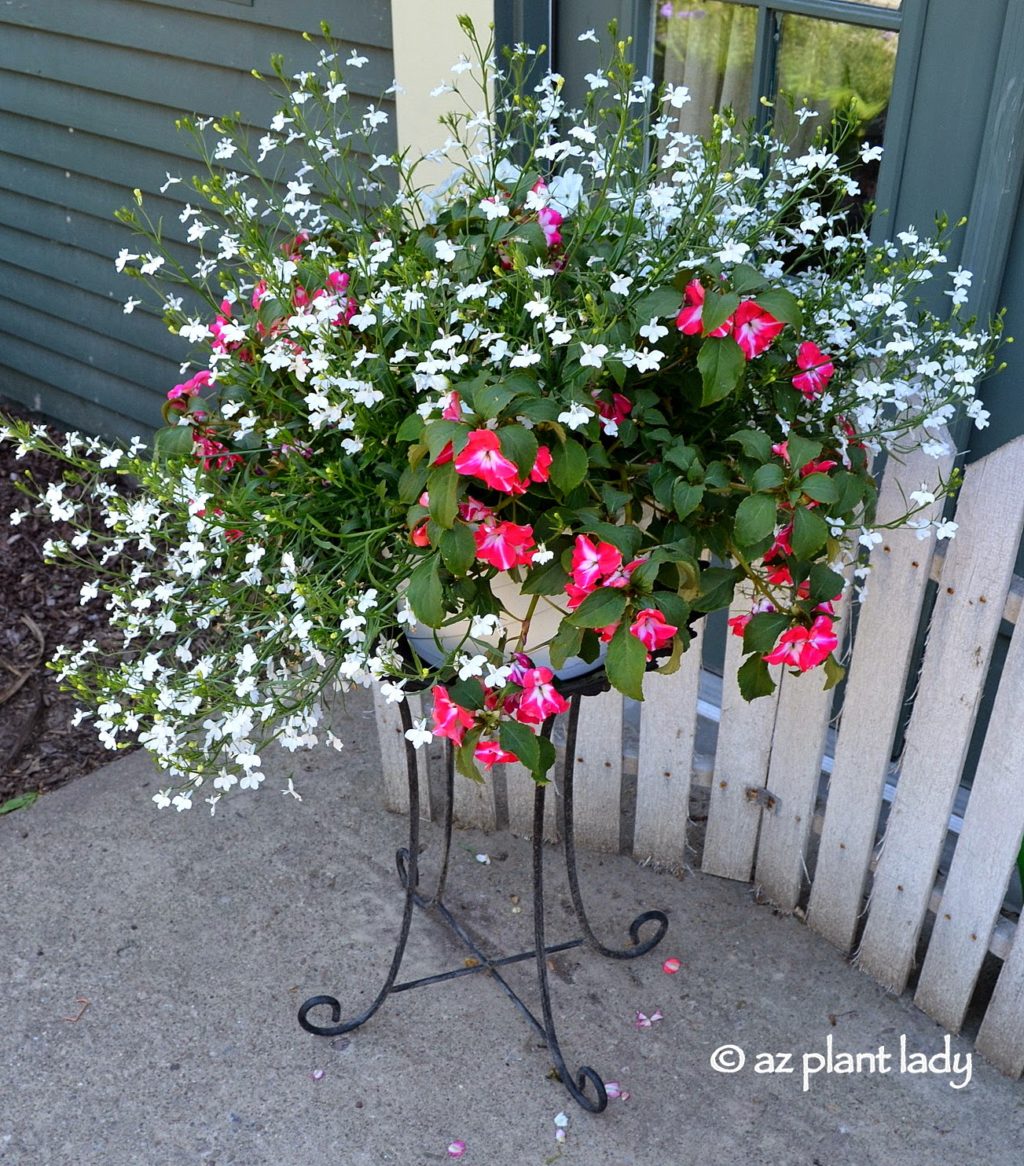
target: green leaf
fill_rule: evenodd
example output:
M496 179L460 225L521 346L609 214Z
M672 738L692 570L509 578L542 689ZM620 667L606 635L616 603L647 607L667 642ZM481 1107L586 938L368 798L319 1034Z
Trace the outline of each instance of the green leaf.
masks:
M701 571L700 592L692 605L696 610L707 612L728 607L732 600L735 588L742 574L737 568L721 568L711 567Z
M708 338L703 343L697 357L697 365L702 377L703 391L701 405L707 406L723 399L735 390L742 376L746 362L742 351L731 335L723 338Z
M672 495L672 505L677 517L682 520L692 513L699 505L704 495L704 487L700 485L691 485L683 479L678 479L673 486Z
M775 645L779 637L791 624L791 617L781 613L764 612L753 615L744 630L743 639L744 652L769 653Z
M564 594L565 586L569 581L569 576L556 556L553 560L542 566L532 568L527 575L521 587L522 593L530 595L557 595Z
M831 476L836 485L838 496L831 509L832 513L839 514L847 514L858 506L864 497L865 487L864 481L856 475L843 470L839 470Z
M826 680L823 691L827 691L836 686L845 676L846 670L835 658L834 653L830 653L823 664Z
M481 729L473 729L463 739L462 744L455 749L455 769L459 774L479 783L483 783L483 778L475 761L474 752L481 735Z
M794 470L798 471L804 466L818 457L822 450L822 443L813 441L791 432L787 439L787 449L791 466Z
M485 691L479 680L471 677L465 680L456 680L446 685L449 696L453 703L472 712L478 711L484 707L485 701Z
M729 281L736 292L743 293L757 291L766 287L767 282L764 276L757 270L746 264L740 264L733 268Z
M429 627L436 628L441 626L446 615L443 604L443 591L439 576L439 561L436 555L430 554L411 572L406 596L410 606L419 621Z
M564 443L555 443L552 448L552 460L550 472L550 480L563 496L568 494L586 478L588 469L588 457L583 445L569 437Z
M535 780L540 784L546 783L548 773L555 763L557 756L553 743L546 737L538 736L539 756L538 766L533 775Z
M516 721L502 721L499 730L499 742L502 748L515 754L523 765L533 773L539 769L540 753L537 735L526 725Z
M515 463L522 477L526 477L533 469L537 458L538 442L531 432L521 425L508 425L497 430L502 453Z
M775 498L765 494L752 494L742 500L737 508L735 519L735 536L738 544L742 547L752 546L773 533L775 527L777 506Z
M476 546L472 529L461 523L442 532L439 541L439 549L446 567L455 576L466 576L476 558Z
M826 544L829 532L827 524L817 513L805 507L797 507L794 512L791 544L795 556L799 559L808 560Z
M739 443L747 456L761 463L768 463L772 456L772 441L768 434L756 429L742 429L731 435L727 440Z
M21 809L27 809L36 801L39 796L38 791L29 791L4 801L0 806L0 815L11 813Z
M708 336L726 322L739 305L739 296L730 292L719 294L713 291L708 291L705 296L701 317L703 333Z
M646 294L635 304L633 316L638 327L645 325L653 318L660 318L677 315L682 305L683 298L679 291L673 286L661 286Z
M570 623L577 627L590 628L600 628L616 624L621 620L627 601L625 593L620 588L600 587L585 598L582 603L568 618Z
M417 413L411 413L404 418L396 434L396 439L405 442L416 442L423 432L424 424L423 418Z
M743 699L749 702L761 696L766 696L774 692L776 686L770 675L767 665L761 655L751 655L740 667L737 672L737 678L740 692Z
M628 625L624 623L618 629L610 642L605 662L605 669L608 680L614 688L627 696L639 701L643 700L642 683L647 664L647 650L643 643L629 631Z
M662 456L662 461L671 464L685 474L690 470L697 458L698 452L695 447L677 443L665 450Z
M449 530L453 525L458 513L458 497L460 478L456 471L454 462L449 462L441 466L431 469L427 478L427 488L429 496L429 510L431 518L440 526Z
M812 604L816 604L834 600L842 592L845 582L843 576L830 568L824 563L816 563L811 567L809 575L810 591L809 598Z
M427 476L427 467L421 464L416 467L406 467L399 480L398 489L399 501L406 505L411 505L418 502L426 486Z
M769 491L774 490L782 486L785 480L785 474L782 467L776 462L768 462L757 469L751 479L751 487L756 491Z
M813 473L802 479L801 486L802 492L815 501L828 504L838 501L840 494L839 487L827 473Z
M470 431L467 427L444 419L433 420L425 426L424 433L430 452L430 460L435 461L448 443L452 441L454 453L460 452L468 439Z
M691 614L691 606L677 594L673 592L659 591L652 596L654 606L658 609L668 622L680 630L685 629Z
M537 382L527 376L515 375L500 382L485 385L474 393L473 403L476 410L483 418L494 418L517 398L525 396L534 397L538 392Z
M582 644L584 632L582 628L574 627L563 621L548 646L548 650L552 665L556 669L562 668L568 659L579 655Z
M765 311L769 313L777 320L790 325L798 331L802 326L802 312L798 301L791 293L779 288L772 288L761 292L755 298L755 303Z
M192 428L188 424L158 429L155 433L153 447L155 457L162 460L177 457L190 456L193 450L194 441Z

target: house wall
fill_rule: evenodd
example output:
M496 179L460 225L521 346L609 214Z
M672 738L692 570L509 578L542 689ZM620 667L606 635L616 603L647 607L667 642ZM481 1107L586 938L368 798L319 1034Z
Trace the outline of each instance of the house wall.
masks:
M85 430L125 436L158 425L160 404L188 350L167 332L157 313L140 308L128 317L122 307L135 285L115 272L113 258L132 238L112 216L140 187L151 215L166 217L169 236L181 235L175 187L161 194L168 173L187 177L197 169L187 136L175 131L174 120L184 112L219 115L237 108L256 124L269 118L275 103L249 70L267 67L271 53L283 53L291 72L305 66L318 50L300 37L327 19L335 36L370 59L348 79L367 100L377 100L394 78L390 0L182 0L14 0L0 7L0 395Z

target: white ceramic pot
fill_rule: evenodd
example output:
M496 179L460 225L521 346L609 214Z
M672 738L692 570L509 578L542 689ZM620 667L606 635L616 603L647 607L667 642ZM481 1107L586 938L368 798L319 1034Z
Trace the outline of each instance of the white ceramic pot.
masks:
M602 644L598 660L587 662L578 657L569 658L562 668L553 670L547 646L556 633L561 620L569 613L565 596L534 596L522 594L519 583L507 573L500 573L491 580L492 593L502 608L501 618L507 632L506 649L511 652L517 645L532 602L536 601L523 651L533 659L535 666L551 668L557 678L567 680L580 676L598 667L606 654L607 646ZM482 646L499 647L500 634L468 639L469 620L455 622L441 629L431 629L420 623L409 626L405 637L424 662L436 665L443 661L447 653L460 647L462 651L471 654Z

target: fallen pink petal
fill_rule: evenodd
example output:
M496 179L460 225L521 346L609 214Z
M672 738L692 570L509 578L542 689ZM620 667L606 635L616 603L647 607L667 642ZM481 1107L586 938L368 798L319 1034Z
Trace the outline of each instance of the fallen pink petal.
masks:
M322 1080L325 1076L325 1069L316 1069L311 1072L310 1076L312 1080L317 1081Z
M681 968L681 961L675 957L670 957L663 962L662 967L663 972L667 974L676 974Z
M459 1140L450 1143L447 1148L448 1157L452 1159L457 1159L462 1157L466 1151L466 1142Z
M610 1081L605 1083L605 1089L607 1097L611 1099L629 1100L631 1095L629 1091L622 1088L620 1083L615 1081Z
M653 1012L649 1017L641 1011L637 1010L634 1023L637 1029L650 1028L654 1022L659 1021L663 1018L663 1014L659 1011Z

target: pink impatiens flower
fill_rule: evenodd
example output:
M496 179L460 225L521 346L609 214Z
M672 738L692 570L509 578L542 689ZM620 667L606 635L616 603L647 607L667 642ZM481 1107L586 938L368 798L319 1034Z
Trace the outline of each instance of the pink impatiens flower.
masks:
M799 368L803 371L792 378L793 385L809 400L823 393L835 371L834 363L812 342L806 341L799 346L796 362Z
M740 303L733 316L733 335L748 361L763 353L785 326L784 322L778 320L751 300Z
M508 522L482 524L474 532L477 558L504 572L514 566L531 564L535 547L532 527Z
M516 717L521 722L527 724L540 724L550 716L566 712L569 708L569 702L557 692L553 684L553 672L545 667L526 670L522 680L523 692L519 698Z
M547 245L551 248L561 246L563 240L559 229L563 222L563 217L559 211L550 206L541 208L538 212L538 222L544 235Z
M816 618L810 628L800 626L789 629L781 634L777 646L763 658L769 664L779 664L806 671L822 663L838 645L838 639L834 631L832 619L824 613Z
M622 566L622 553L612 544L601 542L595 545L586 535L577 535L573 553L571 573L574 585L587 591L593 590L602 577L610 575Z
M434 735L447 738L456 746L461 744L464 733L474 725L474 718L472 713L452 701L445 686L438 685L432 689L433 703Z
M517 466L500 452L500 442L496 432L486 429L473 430L465 447L455 458L455 469L462 475L479 477L490 487L503 493L512 493L520 475ZM440 465L440 457L434 463Z
M696 335L703 332L702 316L705 297L705 289L699 280L694 279L686 287L684 292L685 304L678 314L676 320L676 326L683 334ZM714 338L720 338L729 335L733 327L733 318L731 316L708 335Z
M502 748L497 740L481 740L474 750L474 759L481 764L488 770L492 769L495 764L517 763L520 759L513 753Z
M651 653L665 647L672 639L678 631L678 627L668 623L660 611L648 608L639 612L636 619L630 626L630 633L640 640Z

